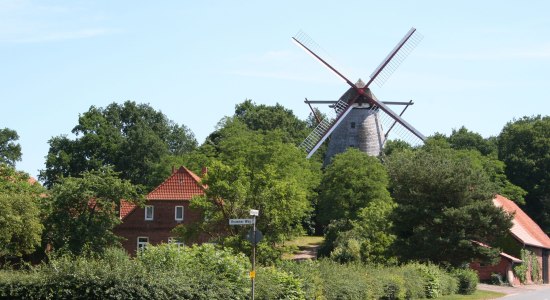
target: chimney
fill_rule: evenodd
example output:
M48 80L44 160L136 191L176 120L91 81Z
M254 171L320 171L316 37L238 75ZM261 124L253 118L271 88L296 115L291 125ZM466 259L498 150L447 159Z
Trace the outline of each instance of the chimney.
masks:
M208 167L204 166L201 168L201 177L204 177L208 172Z

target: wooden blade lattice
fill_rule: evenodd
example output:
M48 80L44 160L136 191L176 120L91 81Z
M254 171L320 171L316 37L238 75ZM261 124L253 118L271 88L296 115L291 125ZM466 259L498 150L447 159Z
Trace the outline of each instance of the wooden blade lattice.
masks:
M368 86L373 80L380 88L387 80L399 66L418 44L422 40L423 36L417 32L415 28L411 28L407 34L403 38L394 48L382 62L374 71L370 76L372 80L366 85Z

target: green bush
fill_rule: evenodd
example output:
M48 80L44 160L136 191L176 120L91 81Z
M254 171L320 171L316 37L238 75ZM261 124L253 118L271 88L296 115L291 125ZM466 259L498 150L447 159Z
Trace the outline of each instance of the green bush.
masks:
M250 264L244 254L237 254L208 245L179 248L173 245L162 245L148 248L134 259L129 258L122 250L107 250L101 257L60 255L52 258L49 263L24 271L0 270L0 299L248 299L250 291L250 280L248 276ZM398 266L377 266L358 263L341 264L329 259L315 261L297 262L279 262L276 267L258 267L256 278L256 299L410 299L433 298L457 292L468 294L476 290L477 278L475 271L459 269L449 273L436 265L415 263Z
M318 265L319 269L319 274L322 280L323 290L323 295L327 300L338 299L366 299L371 297L367 280L365 269L362 265L356 264L350 264L344 265L328 260L321 260Z
M419 263L409 263L411 264L404 265L400 267L402 273L404 278L406 279L404 283L406 291L406 299L421 299L427 297L426 293L424 277L420 274L419 269Z
M301 288L301 280L284 271L276 269L275 267L258 267L255 283L256 285L255 293L256 291L256 299L267 300L274 299L297 300L305 299L305 294Z
M163 245L156 247L150 246L134 260L117 250L108 251L101 257L77 257L66 255L51 258L50 262L35 268L28 272L0 272L0 299L245 299L249 291L249 281L246 275L249 268L248 259L241 254L237 255L225 250L216 249L210 245L179 248L173 246Z
M319 268L319 261L313 261L310 260L306 261L297 262L291 261L282 261L278 263L277 267L296 277L300 279L301 285L301 289L304 293L306 299L323 299L323 281L320 275Z
M440 281L440 293L442 296L455 294L458 290L458 279L450 274L441 269L440 270L440 275L439 273Z
M390 300L399 299L404 299L406 295L406 291L405 287L404 282L405 281L401 275L397 274L390 274L384 278L383 289L383 295L380 299Z
M479 279L477 274L474 270L468 269L458 269L453 272L453 275L457 278L458 282L458 293L466 295L473 294L476 290Z

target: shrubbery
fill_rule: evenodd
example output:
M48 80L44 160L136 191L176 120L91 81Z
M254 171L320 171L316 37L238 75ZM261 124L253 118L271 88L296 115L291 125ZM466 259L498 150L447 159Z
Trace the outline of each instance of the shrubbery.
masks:
M477 288L477 284L479 280L476 272L470 269L456 269L453 274L458 280L458 293L463 294L473 294Z
M301 280L301 287L306 299L411 299L436 298L440 296L458 293L469 294L475 291L478 280L476 273L470 270L457 270L449 272L433 264L427 264L412 263L400 266L389 266L384 267L359 264L342 264L325 259L320 261L298 263L284 262L277 267L293 274Z
M250 265L247 257L208 245L179 248L173 245L151 246L132 260L124 251L115 249L108 250L100 258L92 255L82 256L61 255L51 258L49 263L38 266L26 271L0 271L0 299L248 299L250 291L250 280L248 276ZM447 272L436 265L413 263L400 266L376 266L357 263L341 264L328 259L298 263L286 261L271 267L258 267L256 278L256 299L326 299L410 299L433 298L458 292L468 294L476 290L477 276L472 270L458 270Z
M216 249L210 245L179 248L173 245L162 245L155 247L151 246L135 259L130 259L122 250L109 250L101 257L70 256L66 255L52 258L48 264L42 265L25 272L6 271L0 272L0 299L243 299L247 297L249 289L247 273L249 269L248 259L242 254L234 254L228 251Z

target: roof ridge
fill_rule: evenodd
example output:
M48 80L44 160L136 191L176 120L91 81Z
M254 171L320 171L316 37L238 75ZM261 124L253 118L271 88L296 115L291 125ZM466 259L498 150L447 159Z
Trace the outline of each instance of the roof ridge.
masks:
M178 169L173 171L171 175L160 184L153 190L147 194L146 199L149 200L174 200L178 199L185 200L183 199L189 200L194 194L202 194L206 188L205 186L201 184L201 178L190 170L181 165Z
M185 167L186 166L181 166L180 169L182 169L188 173L196 182L198 184L201 186L203 186L201 182L202 180L202 178L190 170Z
M147 194L146 198L151 194L159 189L168 181L178 173L182 166L177 170L172 172L173 173L160 184L157 187Z
M501 195L497 194L494 199L495 204L499 203L501 208L506 211L514 214L513 222L514 224L510 230L512 234L518 238L522 243L543 248L550 249L550 238L534 220L526 213L513 201Z

